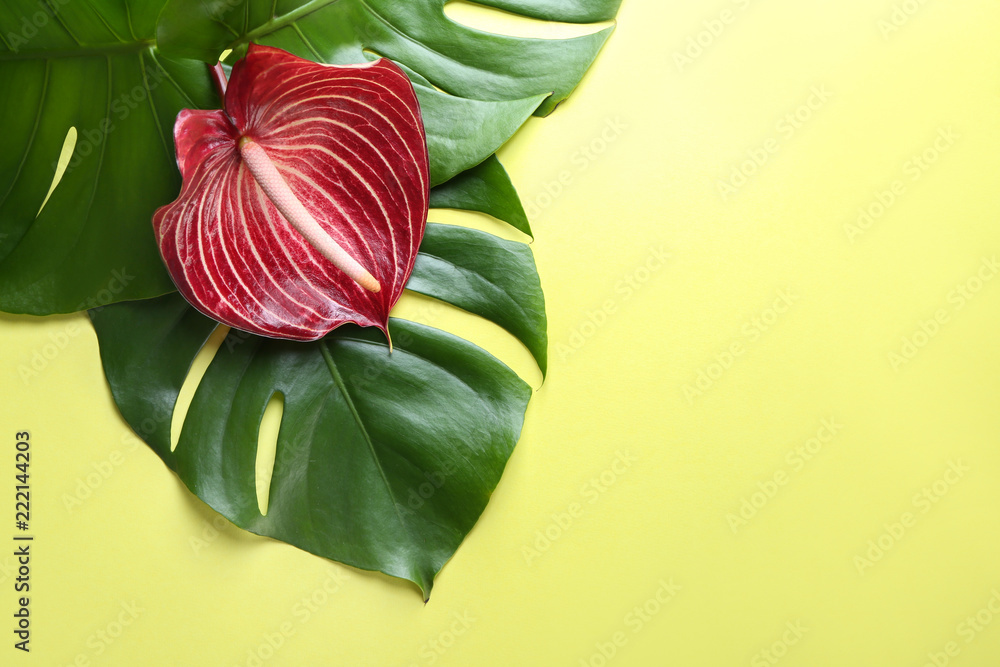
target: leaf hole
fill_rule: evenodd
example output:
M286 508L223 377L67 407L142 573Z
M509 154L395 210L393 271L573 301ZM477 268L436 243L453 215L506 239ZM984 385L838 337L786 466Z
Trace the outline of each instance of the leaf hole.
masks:
M256 492L260 514L266 517L269 501L269 494L276 455L277 444L283 412L284 402L284 397L282 393L276 391L270 398L263 414L258 433L255 470Z
M387 58L393 62L403 70L411 80L415 87L427 87L435 90L440 93L447 95L452 94L431 81L428 77L414 69L404 62L390 58L370 48L365 47L362 51L370 63L380 58Z
M444 6L444 13L451 20L460 25L480 31L520 38L565 39L591 34L612 25L612 21L589 24L578 24L549 21L531 18L464 0L451 0Z
M69 128L65 137L64 142L57 160L54 176L46 195L36 215L40 215L55 189L64 176L75 149L77 138L77 131L75 126Z
M489 233L506 240L527 243L531 242L532 238L511 225L482 212L455 209L431 208L429 215L429 221L437 223L470 228Z
M491 354L536 388L541 386L542 375L529 351L511 334L498 325L486 319L434 298L405 289L403 295L392 310L392 316L412 321L446 331L478 346Z
M219 325L205 343L194 360L179 393L175 404L170 427L171 451L176 450L182 428L195 393L207 370L230 330L227 326Z

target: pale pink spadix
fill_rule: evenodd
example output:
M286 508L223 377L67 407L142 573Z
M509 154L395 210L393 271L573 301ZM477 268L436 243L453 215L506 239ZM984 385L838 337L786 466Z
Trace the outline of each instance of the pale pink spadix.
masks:
M429 172L426 140L416 95L404 71L387 59L344 67L313 63L278 49L251 44L246 57L233 66L222 110L182 110L173 131L183 185L177 200L157 210L153 220L155 235L167 269L182 295L203 313L229 326L264 336L306 341L319 339L345 322L376 327L387 333L389 312L398 300L411 273L426 224L429 193Z
M339 245L315 220L293 193L264 150L257 143L246 137L241 137L238 144L243 161L267 196L285 218L306 240L353 280L369 291L378 293L381 289L377 280Z

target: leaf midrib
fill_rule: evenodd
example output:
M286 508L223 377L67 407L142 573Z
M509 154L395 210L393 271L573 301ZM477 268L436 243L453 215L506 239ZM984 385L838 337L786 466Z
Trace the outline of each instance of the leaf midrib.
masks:
M231 49L254 40L259 37L267 35L294 24L300 19L333 4L340 0L313 0L279 17L274 17L272 5L272 19L249 31L245 31L243 35L229 44L227 48Z
M424 250L419 250L418 253L434 259L453 268L457 272L466 277L488 285L494 292L494 296L500 295L521 314L528 322L532 319L531 315L523 305L516 299L510 295L506 288L493 281L490 277L482 273L478 273L441 256ZM474 244L464 242L460 244L472 246ZM431 294L425 294L432 298L438 298ZM413 289L419 293L419 290Z
M71 48L37 49L24 50L16 52L0 52L0 61L23 61L43 59L58 59L82 57L125 55L141 52L148 49L157 47L155 39L145 39L128 42L119 42L107 44L85 45Z
M318 344L323 357L335 385L336 385L360 430L364 440L367 445L373 461L386 489L393 507L394 512L400 525L409 536L410 532L409 526L404 520L399 510L398 504L386 474L382 466L371 439L335 363L326 340L319 340Z
M141 40L116 42L103 44L81 45L69 48L33 49L0 52L0 61L17 61L131 54L158 47L155 37ZM300 19L335 3L340 0L311 0L311 1L280 17L273 18L249 32L244 28L244 34L232 42L227 48L232 48L254 40L259 37L268 35L281 29L295 24Z

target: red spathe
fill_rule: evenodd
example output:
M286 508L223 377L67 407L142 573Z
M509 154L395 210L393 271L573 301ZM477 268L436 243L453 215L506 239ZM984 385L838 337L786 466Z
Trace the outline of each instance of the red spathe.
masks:
M201 312L229 326L268 337L314 341L347 321L386 330L389 313L410 277L426 224L429 192L429 170L426 143L418 103L410 81L398 66L385 59L358 66L328 66L299 58L279 49L250 45L247 56L233 67L225 98L225 110L184 110L179 114L174 130L177 158L184 185L177 200L155 212L153 224L162 257L178 289ZM382 288L377 294L364 289L314 248L286 221L241 160L238 142L244 136L259 144L305 209L337 244L373 275Z

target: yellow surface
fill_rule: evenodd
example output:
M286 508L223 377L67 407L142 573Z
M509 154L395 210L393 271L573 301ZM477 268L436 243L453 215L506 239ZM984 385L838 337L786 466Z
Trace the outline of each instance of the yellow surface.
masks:
M550 374L530 406L522 439L485 515L439 577L428 606L409 584L339 566L279 543L244 534L214 518L120 422L102 376L94 334L81 318L2 318L4 450L12 456L14 431L30 428L33 436L34 651L28 659L0 646L2 664L215 665L294 665L913 665L995 666L1000 645L1000 450L998 442L1000 283L989 263L1000 254L1000 42L1000 4L992 0L687 1L626 0L615 35L578 92L549 119L531 121L501 155L530 209L550 320ZM525 353L495 329L411 298L401 311L471 336L540 385ZM11 557L0 557L0 609L12 625ZM36 353L49 355L41 372L24 382L17 373ZM719 183L741 168L753 174L724 198ZM686 63L676 58L705 28L702 51ZM858 208L878 210L879 197L892 204L861 228ZM889 33L895 4L915 12ZM923 169L912 159L925 153L936 161ZM67 496L90 495L67 510Z

